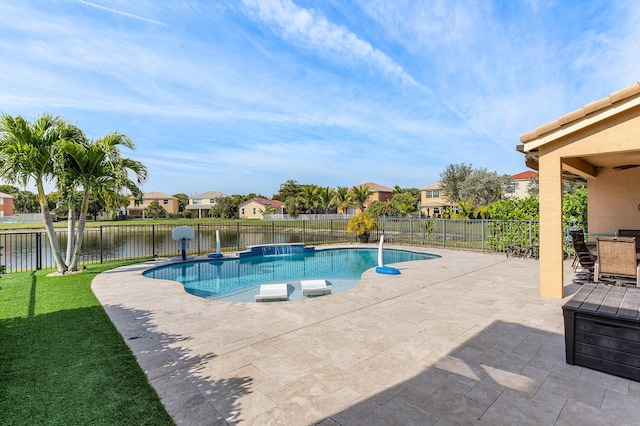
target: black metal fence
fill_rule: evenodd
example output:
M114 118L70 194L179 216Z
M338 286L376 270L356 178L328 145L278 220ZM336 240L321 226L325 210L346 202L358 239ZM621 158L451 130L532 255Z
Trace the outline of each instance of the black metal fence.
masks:
M510 243L538 245L538 221L459 220L447 219L377 219L377 229L371 234L370 242L377 242L381 234L385 234L385 242L406 245L459 249L492 252L506 252ZM216 230L219 230L221 252L240 251L251 245L297 243L312 245L347 243L358 241L354 235L346 233L347 220L334 219L311 221L229 221L198 223L190 225L195 230L195 238L188 243L187 254L192 255L211 253L216 250ZM180 255L181 243L170 238L172 230L179 225L116 224L86 229L79 261L80 265L126 260ZM1 263L5 265L7 273L56 267L49 241L44 231L30 232L9 232L0 234L0 243L3 247ZM67 230L57 230L56 235L64 256L67 239Z

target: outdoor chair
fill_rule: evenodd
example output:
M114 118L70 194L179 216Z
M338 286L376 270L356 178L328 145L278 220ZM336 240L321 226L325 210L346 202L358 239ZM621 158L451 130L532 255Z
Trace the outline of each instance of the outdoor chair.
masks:
M570 231L569 229L569 234L571 242L574 248L574 257L572 265L574 268L574 271L579 263L578 255L576 251L575 250L575 243L578 242L584 242L584 231L580 229L571 229Z
M580 267L584 272L581 273L587 281L592 281L594 277L594 271L596 262L596 258L592 256L584 240L572 240L575 256L573 268L577 275Z
M301 288L304 296L318 296L323 295L330 294L332 289L331 285L328 285L327 281L323 279L317 280L301 280Z
M280 284L264 284L260 286L259 294L255 296L256 302L261 301L269 301L288 300L288 284L284 283Z
M640 278L640 269L637 263L635 237L596 237L598 256L595 267L595 282L606 281L614 282L617 284L633 284L637 286Z

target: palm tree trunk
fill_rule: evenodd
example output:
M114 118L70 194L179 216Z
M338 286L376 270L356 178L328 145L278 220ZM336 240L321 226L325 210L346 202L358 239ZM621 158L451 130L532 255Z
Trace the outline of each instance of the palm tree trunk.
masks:
M82 205L80 211L80 217L78 221L78 227L74 247L73 256L69 265L69 271L76 271L79 255L83 240L86 217L88 209L89 201L89 190L85 190L83 197Z
M58 272L65 273L68 268L62 257L60 247L57 240L50 211L47 202L42 181L37 181L38 198L40 203L43 220L50 243L53 255L57 266Z
M75 230L75 217L74 204L70 200L68 208L68 219L67 228L68 232L67 237L66 261L67 265L70 265L72 256L74 250Z

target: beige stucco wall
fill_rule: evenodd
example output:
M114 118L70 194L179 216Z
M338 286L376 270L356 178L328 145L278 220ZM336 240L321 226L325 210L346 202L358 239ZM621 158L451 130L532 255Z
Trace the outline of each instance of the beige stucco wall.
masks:
M588 229L592 239L593 234L614 234L620 229L640 229L640 167L632 169L617 171L607 168L602 169L599 173L597 179L591 179L588 184L589 204L588 220L589 224Z
M262 214L263 213L259 212L267 207L257 202L253 201L243 206L239 207L239 218L252 219L262 219Z

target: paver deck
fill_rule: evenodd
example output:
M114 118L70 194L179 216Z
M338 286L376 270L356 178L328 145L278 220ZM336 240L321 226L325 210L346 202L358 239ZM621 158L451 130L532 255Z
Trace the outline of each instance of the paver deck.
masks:
M185 293L180 283L147 279L140 274L154 263L129 266L102 273L93 280L93 289L178 425L273 424L308 425L395 425L506 424L565 425L638 424L640 417L640 383L565 363L562 300L540 297L538 288L539 262L486 253L410 248L442 255L440 259L395 264L402 272L397 276L377 274L371 269L363 274L361 285L351 290L307 300L265 303L222 302L198 298ZM567 284L567 293L576 292L577 284ZM564 271L572 272L568 263Z

